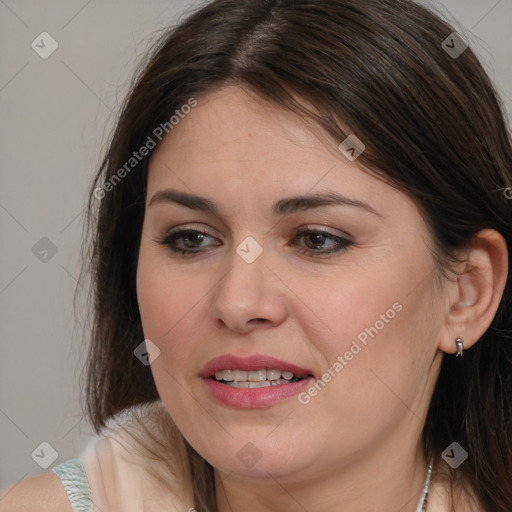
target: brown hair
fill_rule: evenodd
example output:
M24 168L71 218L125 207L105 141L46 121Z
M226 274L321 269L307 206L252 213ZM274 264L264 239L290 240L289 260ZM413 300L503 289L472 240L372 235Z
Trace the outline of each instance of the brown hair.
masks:
M191 15L159 40L145 65L135 78L90 193L88 221L94 304L93 328L87 370L87 412L97 432L117 413L130 406L158 401L159 397L150 370L134 357L134 350L144 339L136 296L136 269L144 212L149 156L139 162L98 202L94 189L111 179L150 135L193 97L226 84L237 84L316 123L341 142L352 132L367 146L357 162L415 200L429 225L434 242L433 252L441 270L448 268L455 250L467 246L476 233L484 228L496 229L512 247L512 203L503 192L512 185L512 148L510 132L498 94L471 47L458 56L450 55L441 44L455 29L432 10L408 0L214 0ZM509 512L512 508L512 345L511 282L510 275L497 314L481 339L459 359L445 354L423 432L423 444L426 458L433 457L437 468L443 450L455 440L469 453L469 458L456 470L450 470L451 481L462 485L486 511ZM216 511L213 469L183 438L194 477L195 508L200 512ZM170 417L161 417L172 426Z

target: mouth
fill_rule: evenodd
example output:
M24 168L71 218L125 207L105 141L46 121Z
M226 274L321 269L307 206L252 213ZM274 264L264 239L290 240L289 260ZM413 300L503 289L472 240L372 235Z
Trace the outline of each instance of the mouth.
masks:
M283 385L298 382L310 376L308 374L300 376L293 373L293 372L276 369L262 369L249 371L241 370L226 369L224 370L217 370L211 378L216 381L227 386L237 388L259 388Z
M315 379L312 371L273 357L261 355L244 356L224 355L210 361L200 374L212 397L221 404L228 407L249 409L256 408L270 407L300 392L312 383Z

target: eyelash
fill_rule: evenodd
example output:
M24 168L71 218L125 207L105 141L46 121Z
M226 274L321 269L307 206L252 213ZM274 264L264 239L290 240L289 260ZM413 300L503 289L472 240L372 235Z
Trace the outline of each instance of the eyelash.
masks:
M308 235L320 235L324 237L338 242L339 246L338 248L325 251L318 251L311 249L298 249L303 253L308 255L319 256L331 254L341 253L345 251L351 246L353 245L353 242L345 238L337 236L323 230L308 229L302 229L295 233L295 238ZM166 234L165 236L154 241L169 248L172 252L181 254L185 256L193 256L204 251L198 250L184 249L178 248L172 245L183 236L189 234L199 234L214 238L211 234L206 231L191 229L183 229ZM294 242L293 246L297 246Z

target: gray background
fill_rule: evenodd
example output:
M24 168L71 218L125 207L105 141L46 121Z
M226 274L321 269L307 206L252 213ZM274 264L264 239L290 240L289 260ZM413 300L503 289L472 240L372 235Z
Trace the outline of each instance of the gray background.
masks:
M42 441L49 443L58 455L50 467L79 454L91 438L92 429L81 416L79 399L79 378L85 351L82 333L87 326L80 302L76 318L73 311L73 296L78 276L83 212L88 188L99 162L102 149L136 65L161 29L175 22L203 0L153 0L148 2L88 0L31 2L22 0L0 0L0 37L2 52L0 72L1 157L0 220L1 228L0 297L1 354L0 361L0 488L44 471L30 456ZM480 57L506 103L508 112L512 113L512 0L446 0L442 2L432 0L426 3L436 6L465 38ZM30 45L45 30L58 42L58 49L46 59L41 58ZM35 453L43 453L42 462L51 455L51 450L44 446ZM46 241L39 242L45 236L57 250L54 256Z

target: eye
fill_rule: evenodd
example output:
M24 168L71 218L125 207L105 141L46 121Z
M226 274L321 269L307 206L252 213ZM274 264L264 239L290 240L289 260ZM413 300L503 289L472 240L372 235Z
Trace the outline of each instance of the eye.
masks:
M295 235L295 238L302 238L305 242L306 248L300 248L301 252L312 255L323 255L327 254L338 253L348 249L354 243L346 238L331 234L326 229L318 230L306 228L298 231ZM331 241L330 249L318 250L325 246L326 241ZM293 247L298 245L296 243L292 243Z
M306 228L300 230L295 233L291 246L298 247L299 251L309 255L318 256L341 252L348 249L354 243L346 238L329 233L326 229L318 230ZM209 238L214 239L216 238L206 230L188 229L178 229L167 234L161 238L154 241L169 248L172 252L188 256L204 252L203 248L208 246L201 245ZM305 247L297 243L297 239L303 239L305 242ZM330 242L330 248L325 248L326 242ZM218 246L222 244L216 243L209 246Z
M180 230L172 231L164 236L162 239L155 240L160 244L168 247L173 252L186 255L191 255L195 254L203 251L193 249L201 249L200 244L207 238L215 238L206 231L202 231L193 229L182 229ZM177 243L182 242L182 247Z

